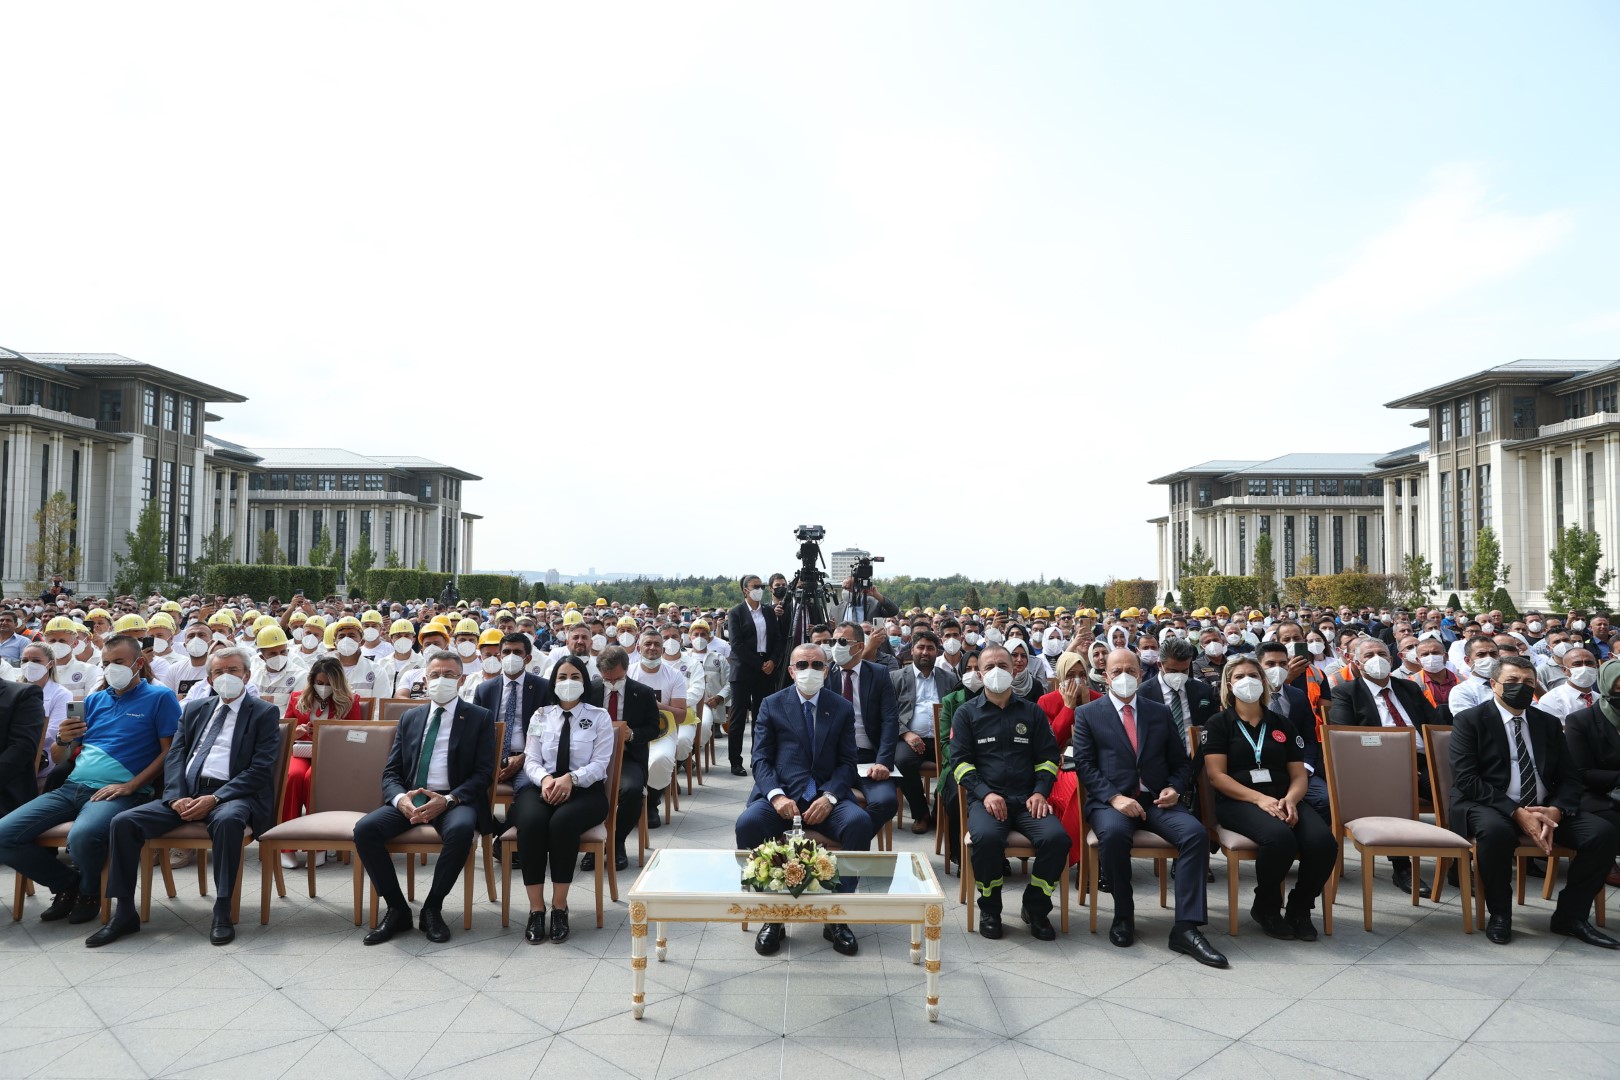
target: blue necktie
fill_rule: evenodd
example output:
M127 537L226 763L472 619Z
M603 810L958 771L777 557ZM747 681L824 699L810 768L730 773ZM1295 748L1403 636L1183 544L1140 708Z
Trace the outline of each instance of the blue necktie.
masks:
M224 721L230 711L230 704L222 700L206 728L188 765L186 775L188 791L196 792L202 769L208 756L222 729Z
M814 800L817 795L817 787L813 774L814 736L814 708L811 701L802 701L802 707L806 741L809 759L806 764L810 767L811 774L808 781L807 800Z

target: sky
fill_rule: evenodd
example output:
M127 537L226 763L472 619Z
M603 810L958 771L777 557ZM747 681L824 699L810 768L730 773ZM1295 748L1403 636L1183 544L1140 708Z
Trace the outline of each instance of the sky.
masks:
M211 432L252 447L336 446L364 453L420 454L470 470L476 568L736 575L791 567L796 524L824 524L828 550L857 545L887 557L886 573L1086 581L1157 575L1154 517L1168 501L1151 479L1210 458L1267 458L1297 451L1385 453L1422 437L1386 401L1517 357L1620 358L1620 148L1612 106L1620 97L1620 6L1611 3L1233 4L1004 3L36 4L0 0L0 344L25 351L118 352L246 395Z

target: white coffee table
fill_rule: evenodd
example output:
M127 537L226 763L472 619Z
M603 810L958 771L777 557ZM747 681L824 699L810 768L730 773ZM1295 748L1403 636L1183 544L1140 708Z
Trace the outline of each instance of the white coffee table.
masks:
M836 853L841 877L854 880L854 891L805 893L796 899L787 894L751 892L740 887L747 852L738 851L660 849L655 853L627 894L630 915L633 980L632 1010L638 1020L644 1015L647 922L657 923L656 954L660 963L666 960L665 922L802 923L911 924L910 960L915 964L926 954L926 1009L929 1021L937 1021L943 893L927 860L911 852L875 852Z

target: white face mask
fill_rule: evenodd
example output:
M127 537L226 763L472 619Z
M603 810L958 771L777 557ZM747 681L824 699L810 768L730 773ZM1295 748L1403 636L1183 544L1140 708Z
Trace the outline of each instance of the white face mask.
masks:
M1570 668L1568 675L1568 682L1578 689L1584 690L1589 688L1595 684L1598 673L1596 667L1583 667Z
M215 631L212 635L212 641L221 644L229 644L230 640L229 636L223 632Z
M623 631L617 634L617 640L620 645L629 648L635 644L636 638L634 634L627 631Z
M1430 674L1437 674L1445 668L1446 662L1444 654L1426 654L1418 658L1418 662L1424 671Z
M426 689L428 698L436 704L441 705L447 704L457 696L458 688L458 680L449 677L440 676L429 680Z
M1139 655L1143 664L1155 664L1159 662L1160 658L1160 651L1153 649L1143 649Z
M1212 641L1204 646L1204 651L1207 656L1211 658L1219 657L1225 654L1226 650L1226 646L1224 642L1218 641Z
M1061 639L1051 638L1046 641L1043 645L1043 652L1046 657L1058 657L1063 651L1064 643Z
M1173 692L1180 692L1185 686L1189 677L1187 673L1176 672L1161 672L1160 677L1162 683Z
M185 641L185 651L193 658L200 658L206 655L209 649L209 643L208 639L193 636Z
M753 588L748 593L748 598L756 604L762 602L764 594L763 588Z
M476 642L468 641L458 641L455 646L455 652L464 659L471 659L477 652L478 647Z
M497 656L484 656L480 662L481 670L488 675L495 675L500 673L501 669L501 659Z
M960 653L963 646L962 639L953 637L944 639L943 644L943 650L948 655L954 656Z
M1538 621L1533 621L1527 624L1529 632L1533 634L1538 634L1542 632L1543 624Z
M1415 649L1409 649L1402 653L1403 661L1408 664L1413 664L1417 663L1417 653Z
M968 646L977 646L981 639L979 633L972 631L964 633L964 639Z
M1242 702L1251 703L1258 701L1265 691L1261 680L1252 676L1246 676L1234 680L1232 684L1232 690L1235 697Z
M37 683L46 677L50 670L47 665L37 662L28 662L23 664L22 669L24 680L30 683Z
M979 672L972 670L967 670L962 677L962 686L970 693L977 693L983 686L983 681Z
M278 654L264 658L264 664L267 670L274 673L278 673L285 669L289 658L284 654Z
M1586 624L1584 620L1576 619L1569 624L1569 628L1571 631L1578 632L1584 631Z
M1235 633L1226 635L1226 640L1229 645L1234 646L1238 645L1242 640L1241 635Z
M852 649L849 644L843 641L836 641L832 647L832 662L841 666L847 664L852 657Z
M575 679L557 681L553 688L556 697L565 704L572 704L578 701L584 694L584 683Z
M650 658L643 656L641 658L641 664L647 671L657 671L662 665L662 657L657 655Z
M591 649L595 652L599 652L607 647L607 639L605 635L601 634L592 635L591 642Z
M989 627L984 634L984 641L991 645L998 645L1003 643L1005 638L1001 631L993 627Z
M1500 669L1500 662L1498 658L1488 657L1482 657L1472 662L1471 669L1476 677L1486 680L1494 680Z
M988 693L999 694L1007 692L1011 688L1014 678L1013 674L1008 670L999 667L989 669L981 674L984 688Z
M403 637L393 642L393 649L396 655L401 657L408 656L411 652L411 641Z
M333 690L330 684L321 683L313 685L313 689L317 696L324 701L331 697Z
M1118 698L1122 700L1130 700L1136 692L1139 686L1139 681L1136 676L1128 672L1123 672L1114 677L1109 683L1110 691Z
M363 629L363 638L367 644L374 644L380 639L381 635L380 629L374 626L368 626Z
M153 650L155 654L160 655L166 654L169 650L171 646L169 640L161 637L154 636L153 645Z
M115 691L120 691L126 688L134 679L134 672L129 666L118 664L110 664L104 670L104 677L108 685Z
M1318 641L1312 641L1307 644L1308 651L1311 655L1319 657L1325 654L1326 646L1324 642Z
M691 642L692 649L697 652L703 652L707 650L708 646L708 638L703 635L697 635L692 637Z
M1271 667L1265 669L1265 680L1270 689L1274 691L1278 690L1287 682L1287 667Z
M242 693L244 689L244 680L234 674L221 674L214 677L212 684L213 688L220 698L227 702L236 700Z
M675 638L666 638L664 641L664 652L667 657L675 657L679 655L681 651L681 642Z
M1554 657L1561 658L1568 653L1573 646L1570 642L1565 641L1557 643L1553 646L1551 651Z
M1368 677L1376 681L1382 681L1389 676L1391 669L1390 659L1381 655L1372 655L1362 662L1362 671Z
M506 675L515 677L525 669L526 664L523 656L515 653L506 655L500 658L500 670Z
M68 644L60 642L54 642L50 644L50 649L54 658L59 662L67 660L72 655L72 647Z
M337 641L336 646L336 651L343 657L351 657L359 653L361 647L359 643L349 638L342 638Z

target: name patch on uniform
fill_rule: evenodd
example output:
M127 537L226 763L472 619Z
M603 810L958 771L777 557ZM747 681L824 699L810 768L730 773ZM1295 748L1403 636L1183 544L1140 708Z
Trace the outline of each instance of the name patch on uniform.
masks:
M1026 737L1018 737L1016 735L1012 741L1016 744L1028 744L1030 740Z
M981 738L976 741L980 745L993 743L997 740L993 736L991 737Z

